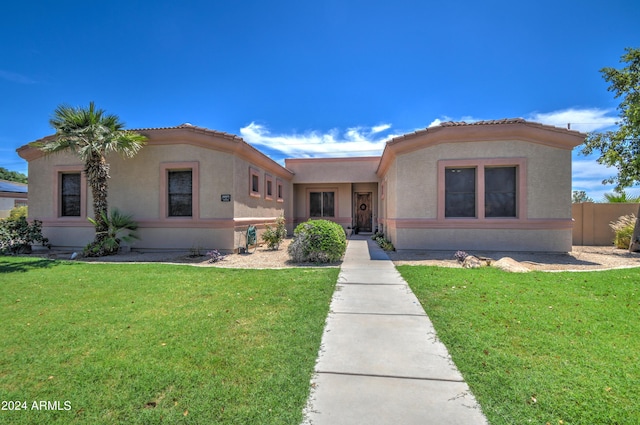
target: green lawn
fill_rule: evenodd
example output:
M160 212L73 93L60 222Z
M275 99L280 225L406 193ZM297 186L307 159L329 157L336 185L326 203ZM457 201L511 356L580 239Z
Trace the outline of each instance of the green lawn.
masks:
M0 323L2 330L0 349L0 401L20 401L21 411L0 410L0 424L24 424L122 423L133 424L300 424L332 292L337 279L338 269L238 270L169 265L88 264L5 257L0 259ZM49 401L51 410L37 410L41 401Z
M582 273L545 273L511 274L492 269L475 270L402 266L399 270L423 305L438 333L481 405L491 424L640 424L640 269Z

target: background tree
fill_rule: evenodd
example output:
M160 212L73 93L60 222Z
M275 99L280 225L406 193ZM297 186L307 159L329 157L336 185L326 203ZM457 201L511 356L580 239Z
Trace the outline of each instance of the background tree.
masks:
M592 198L588 196L584 190L575 190L573 191L572 192L572 203L573 203L594 202Z
M594 152L599 152L598 163L618 169L617 175L603 181L603 183L614 183L616 192L620 192L625 188L640 184L640 48L626 48L620 62L627 64L620 69L606 67L600 70L605 80L610 83L608 90L614 93L614 98L622 98L618 108L620 119L617 130L598 133L589 133L581 153L588 155ZM640 251L640 207L629 249L631 251Z
M92 101L87 108L76 108L66 105L62 105L57 107L49 123L56 130L55 140L38 145L47 154L66 151L76 153L84 163L84 171L92 193L94 220L96 235L93 244L94 249L84 250L99 256L112 253L103 248L109 226L107 222L108 214L108 188L109 168L106 156L110 153L117 153L124 157L133 157L141 148L146 140L144 136L124 129L124 124L117 115L107 114L101 109L97 109Z
M620 192L606 193L602 196L604 196L604 202L609 203L636 203L640 202L640 196L635 196L627 194L624 190Z
M0 167L0 180L4 180L22 183L27 183L27 176L21 173L15 171L11 171L3 167Z

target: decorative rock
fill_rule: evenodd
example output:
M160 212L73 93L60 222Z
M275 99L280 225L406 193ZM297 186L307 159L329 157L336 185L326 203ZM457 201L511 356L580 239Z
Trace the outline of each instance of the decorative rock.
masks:
M464 260L462 264L463 269L464 268L471 268L471 269L483 267L487 264L475 256L469 255Z
M491 265L497 268L508 272L523 273L531 271L530 269L517 261L509 257L504 257L496 261Z

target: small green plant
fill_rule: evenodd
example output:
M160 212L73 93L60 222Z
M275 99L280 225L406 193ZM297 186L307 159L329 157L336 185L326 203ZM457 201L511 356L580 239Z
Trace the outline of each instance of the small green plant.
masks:
M25 219L28 215L28 207L26 206L18 206L20 207L15 207L11 210L8 218L11 219L17 219L20 217L25 217Z
M383 250L388 251L395 251L395 248L391 241L385 238L384 234L380 232L376 232L372 237L372 238Z
M133 220L131 215L124 214L116 209L112 209L110 215L103 214L102 218L107 225L107 230L100 233L101 237L87 245L84 249L83 254L89 257L96 257L108 255L113 255L117 253L120 247L121 242L130 242L139 238L135 232L139 225ZM95 227L97 224L96 219L87 218Z
M8 218L0 220L0 254L23 254L31 252L31 244L40 242L43 246L50 247L49 240L42 235L42 222L38 220L33 220L30 224L26 217L26 207L17 207L12 210Z
M629 215L621 216L615 221L610 223L609 225L615 233L614 241L614 245L618 248L623 249L628 249L631 242L631 238L634 230L636 219L635 213Z
M265 230L261 236L262 240L266 243L268 248L272 250L278 250L280 244L287 234L284 217L281 216L276 219L276 224L275 228L269 225L265 225Z
M326 220L310 220L306 222L299 224L294 231L294 241L289 245L288 252L290 257L293 262L303 262L326 263L340 261L346 250L346 236L343 228L339 224Z

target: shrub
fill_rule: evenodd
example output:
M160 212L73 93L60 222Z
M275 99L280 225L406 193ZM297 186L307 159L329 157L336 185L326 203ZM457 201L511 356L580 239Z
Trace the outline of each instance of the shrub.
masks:
M268 248L273 250L277 250L280 244L287 234L285 224L285 220L283 216L281 216L276 219L276 227L274 228L269 225L264 226L266 227L265 231L261 235L262 240L267 243Z
M384 234L379 232L376 232L372 237L373 240L385 251L395 251L395 248L391 241L385 238Z
M294 241L289 245L288 252L293 262L306 262L323 263L334 262L340 260L344 254L346 249L346 236L344 230L339 224L326 220L310 220L306 222L299 224L294 231Z
M630 245L635 225L636 219L635 214L631 214L619 217L617 221L612 222L611 221L609 225L615 233L614 241L615 247L623 249L628 249Z
M131 215L122 214L118 209L112 209L110 216L104 215L103 218L108 227L99 241L94 241L88 244L84 249L83 254L89 257L97 257L107 255L112 255L117 253L120 247L121 241L129 242L135 239L139 239L135 232L139 225L133 220ZM98 223L93 219L87 218L94 226Z
M32 223L28 222L26 216L26 207L18 207L11 211L10 217L5 219L0 220L0 254L13 254L30 253L32 244L38 242L45 246L50 247L48 239L42 236L42 222L34 219Z
M28 214L28 207L26 206L20 206L18 207L14 207L10 212L9 219L17 219L20 217L24 217L26 218Z

